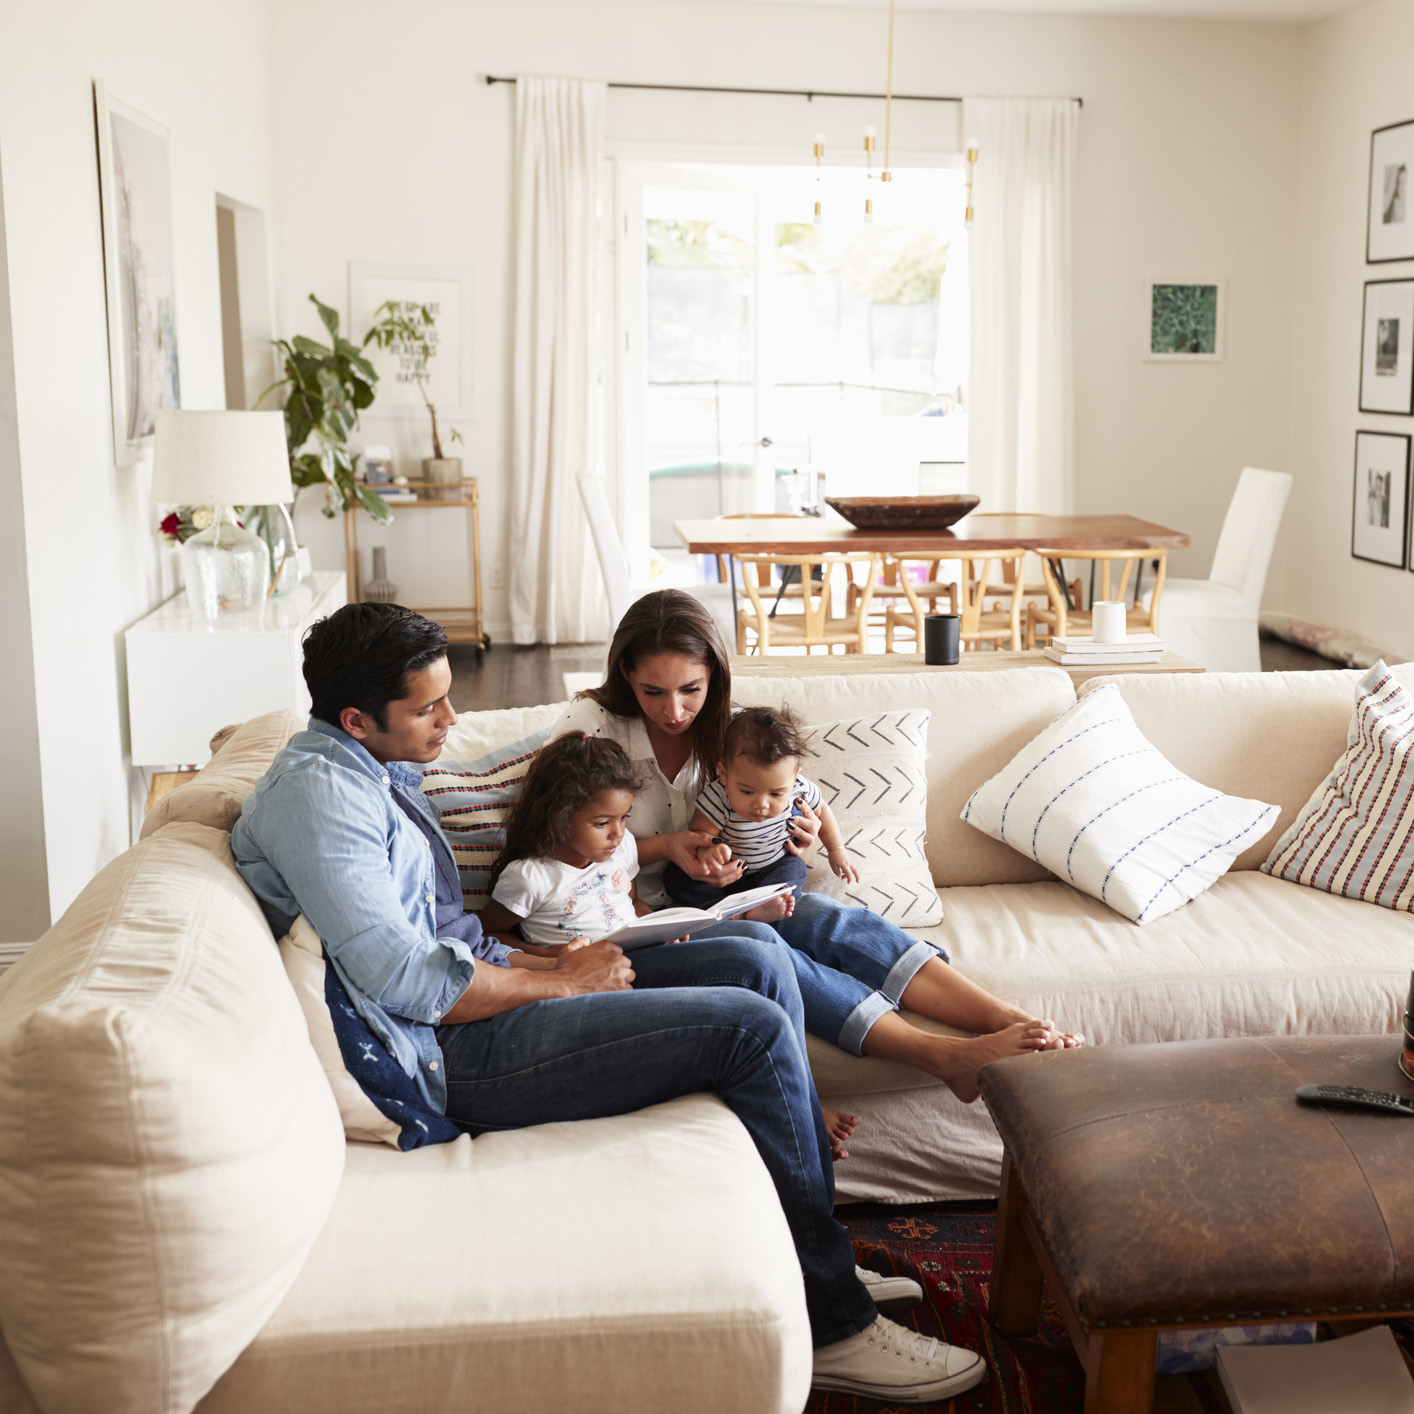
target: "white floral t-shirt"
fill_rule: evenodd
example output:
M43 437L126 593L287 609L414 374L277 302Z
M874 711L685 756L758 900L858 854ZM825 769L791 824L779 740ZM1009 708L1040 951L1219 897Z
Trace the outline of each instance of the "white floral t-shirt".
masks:
M627 832L611 859L579 869L549 858L520 859L509 864L497 880L491 896L521 919L520 930L526 941L543 946L563 945L578 935L596 941L615 932L634 920L636 912L628 890L639 869L635 836Z

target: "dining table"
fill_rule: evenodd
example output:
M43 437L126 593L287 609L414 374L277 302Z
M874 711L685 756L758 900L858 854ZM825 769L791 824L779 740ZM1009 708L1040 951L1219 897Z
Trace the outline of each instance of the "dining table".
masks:
M1186 533L1127 514L1091 514L973 513L946 529L860 530L838 518L812 515L727 517L675 521L673 529L689 553L732 556L876 553L913 559L946 559L949 552L1009 549L1072 551L1078 556L1091 549L1185 549L1191 542ZM736 616L736 573L728 574L733 590L733 620Z

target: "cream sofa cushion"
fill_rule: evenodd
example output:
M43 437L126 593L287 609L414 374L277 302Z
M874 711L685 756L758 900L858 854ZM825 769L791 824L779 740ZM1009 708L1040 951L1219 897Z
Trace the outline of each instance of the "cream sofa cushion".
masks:
M1002 769L1030 739L1076 700L1069 675L1059 668L1029 668L986 673L878 674L804 678L740 676L733 681L733 698L743 705L791 706L809 725L904 708L925 708L931 712L926 763L928 800L925 852L934 883L950 886L1037 880L1051 877L1040 865L964 824L959 817L965 802L978 786ZM801 768L809 776L812 764L808 759ZM782 659L783 675L790 660Z
M580 1414L659 1410L678 1414L800 1410L809 1394L811 1343L799 1265L768 1175L743 1127L717 1098L698 1094L619 1117L482 1135L400 1154L382 1146L353 1144L331 1220L282 1306L200 1406L201 1414L244 1414L258 1409L337 1414L374 1409L394 1414L461 1409L538 1411L568 1408Z
M259 716L237 726L224 728L212 740L213 758L191 779L161 799L144 820L140 836L144 840L165 825L178 822L195 823L230 832L244 802L277 753L293 735L305 728L308 718L287 708Z
M1230 795L1250 797L1277 804L1280 811L1273 833L1247 847L1232 866L1235 871L1255 870L1267 857L1273 840L1280 838L1344 751L1356 684L1363 675L1360 671L1337 670L1326 672L1119 675L1092 679L1081 687L1081 696L1104 683L1116 683L1141 732L1175 766L1198 781ZM1407 688L1414 689L1414 663L1392 667L1391 674Z
M293 1283L331 1210L346 1151L338 1114L262 913L234 869L226 835L208 826L175 823L120 856L91 882L55 927L0 982L0 1328L22 1378L46 1414L172 1414L191 1409L267 1321Z

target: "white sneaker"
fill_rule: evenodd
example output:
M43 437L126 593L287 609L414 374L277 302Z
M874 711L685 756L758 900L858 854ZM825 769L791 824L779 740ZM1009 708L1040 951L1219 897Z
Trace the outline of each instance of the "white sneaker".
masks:
M843 1391L883 1399L922 1403L949 1398L980 1383L986 1373L986 1363L979 1354L919 1334L879 1316L869 1327L849 1338L814 1351L813 1388Z
M920 1284L908 1278L896 1276L887 1276L856 1265L855 1271L857 1278L866 1288L876 1304L902 1302L917 1304L923 1300L923 1291Z

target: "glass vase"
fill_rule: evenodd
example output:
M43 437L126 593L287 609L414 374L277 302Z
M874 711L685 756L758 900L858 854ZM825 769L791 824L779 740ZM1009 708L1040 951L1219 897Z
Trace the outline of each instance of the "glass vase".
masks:
M286 507L280 503L252 507L246 521L247 526L262 539L267 548L272 586L271 595L278 596L291 592L299 585L298 547L291 517Z
M225 613L259 607L265 600L270 583L270 559L265 541L238 525L232 506L212 507L212 523L208 528L184 542L181 553L184 579L187 595L194 611L205 618L214 619Z

